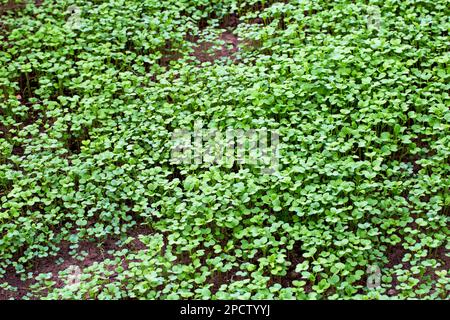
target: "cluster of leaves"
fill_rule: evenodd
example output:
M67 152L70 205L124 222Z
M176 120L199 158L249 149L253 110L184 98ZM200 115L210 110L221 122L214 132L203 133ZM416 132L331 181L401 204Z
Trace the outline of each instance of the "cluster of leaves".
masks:
M449 11L445 1L416 0L362 1L221 1L191 0L100 1L46 0L38 7L31 3L24 8L2 14L0 28L0 279L13 271L26 279L36 259L55 255L62 240L75 246L82 240L100 242L112 237L122 237L112 257L84 269L80 285L59 287L49 273L38 276L29 296L53 298L241 299L447 298L450 287L448 272L450 185ZM264 174L257 168L245 165L177 164L171 163L170 136L175 128L192 128L197 120L216 130L269 128L279 131L283 145L277 174ZM239 50L231 56L201 63L195 56L196 41L215 41L226 29L239 37ZM127 249L127 235L136 225L147 226L153 234L139 237L146 249ZM381 269L379 286L366 286L373 265ZM77 26L69 22L71 5L79 8ZM238 16L236 26L225 23Z

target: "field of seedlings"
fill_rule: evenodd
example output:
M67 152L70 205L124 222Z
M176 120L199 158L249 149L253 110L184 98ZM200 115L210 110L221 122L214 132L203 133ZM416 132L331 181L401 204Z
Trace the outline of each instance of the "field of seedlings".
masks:
M92 0L0 0L0 299L298 299L450 299L450 50L450 6L448 0Z

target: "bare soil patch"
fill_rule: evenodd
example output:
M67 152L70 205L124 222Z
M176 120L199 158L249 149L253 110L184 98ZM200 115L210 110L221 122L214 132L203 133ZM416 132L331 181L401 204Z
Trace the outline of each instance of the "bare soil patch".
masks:
M27 271L36 276L43 273L52 273L51 281L55 281L55 288L61 288L66 285L63 280L59 278L59 272L67 269L71 266L77 266L82 270L92 265L96 262L100 263L105 260L115 258L107 251L118 251L120 248L117 243L118 239L111 238L102 242L82 241L78 243L77 253L86 252L87 254L82 261L71 255L71 243L67 241L62 241L59 245L60 250L57 255L35 260L31 269ZM6 283L18 289L15 291L8 291L0 288L0 300L6 300L11 298L16 299L20 299L30 292L30 286L37 282L34 280L29 280L23 281L13 268L10 268L4 277L0 279L0 283ZM153 232L147 227L143 226L139 226L129 231L128 236L136 238L125 247L131 250L140 250L145 249L145 245L137 237L143 234L150 234ZM62 261L59 265L57 261Z
M214 44L210 42L200 42L198 38L194 39L195 46L194 47L194 52L190 55L196 58L201 62L213 62L224 57L229 57L233 60L235 60L233 56L239 49L239 40L237 36L230 32L226 31L219 36L219 40L221 40L225 42L219 50L215 50L211 54L211 50Z

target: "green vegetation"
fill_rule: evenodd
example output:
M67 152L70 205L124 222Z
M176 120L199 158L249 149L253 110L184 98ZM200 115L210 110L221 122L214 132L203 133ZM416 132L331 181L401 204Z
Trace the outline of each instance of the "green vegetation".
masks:
M0 10L0 298L103 299L359 299L402 298L449 299L450 127L449 66L449 6L446 0L296 0L283 2L246 0L48 0ZM282 142L279 171L266 175L257 167L248 165L172 164L169 144L172 132L178 128L191 129L200 119L207 128L244 130L266 128L279 131ZM80 266L81 277L72 284L66 261ZM43 261L49 261L53 268L42 269ZM94 250L102 253L88 261Z

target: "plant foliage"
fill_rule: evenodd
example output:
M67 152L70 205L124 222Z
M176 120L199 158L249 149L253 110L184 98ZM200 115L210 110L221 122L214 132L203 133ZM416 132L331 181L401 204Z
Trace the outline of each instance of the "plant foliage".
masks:
M34 282L23 298L88 299L348 299L413 298L444 299L449 297L450 118L449 77L449 9L447 1L415 0L324 1L186 0L48 0L0 12L0 281L5 292L17 290L7 280L11 273ZM281 133L280 167L276 174L262 174L258 168L242 165L172 164L168 145L174 128L191 129L196 120L218 130L271 128ZM114 238L115 245L105 252L105 258L83 267L80 284L66 286L67 272L33 274L37 261L58 255L62 244L68 244L71 254L83 260L79 245L83 240L101 245ZM380 270L380 285L368 287L373 265ZM234 50L223 34L235 36L238 43ZM208 59L198 59L198 49L207 50ZM67 9L72 6L79 8L75 17ZM145 235L132 232L146 227Z

